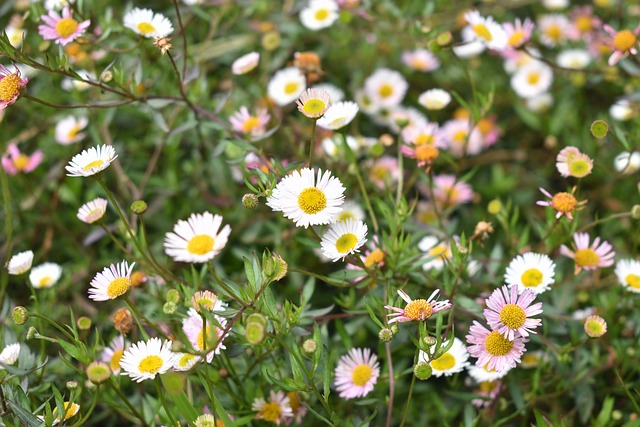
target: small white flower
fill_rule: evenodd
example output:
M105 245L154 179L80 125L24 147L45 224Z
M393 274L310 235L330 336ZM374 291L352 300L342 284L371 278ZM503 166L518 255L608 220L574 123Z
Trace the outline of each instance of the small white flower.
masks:
M358 252L360 247L366 243L366 237L368 229L366 225L361 221L354 218L348 218L348 219L331 224L328 230L323 234L321 242L321 248L323 255L335 262L351 254Z
M473 30L469 27L464 27L461 32L462 38L462 43L453 46L453 51L455 55L461 58L472 58L477 56L481 54L486 49L486 45L481 41L475 38L475 34Z
M135 262L129 265L124 261L118 265L111 264L111 267L105 267L102 272L98 272L90 284L89 297L95 301L106 301L115 299L125 294L131 288L131 275Z
M120 366L122 370L121 375L129 376L133 380L139 383L148 379L154 379L156 375L161 375L168 371L174 364L175 355L171 351L172 341L162 341L155 336L148 341L140 341L130 346L124 353L120 362Z
M220 316L216 315L214 317L218 324L217 326L208 320L204 323L200 314L195 309L190 308L188 312L188 317L183 320L182 327L184 333L190 343L196 351L207 351L206 360L210 364L214 356L220 354L221 350L227 349L223 342L227 335L223 335L228 320ZM204 326L206 323L206 330Z
M202 357L187 353L174 353L174 361L173 370L181 372L187 371L191 369L196 364L201 360Z
M85 177L91 176L96 174L107 168L117 157L115 150L111 145L100 145L102 146L92 147L74 156L66 167L68 172L67 176L76 177L84 176Z
M33 268L29 276L29 280L34 288L38 289L51 287L55 285L60 278L62 273L62 268L60 265L53 263L45 263Z
M449 242L447 241L440 241L437 237L431 236L426 236L420 240L418 244L418 249L427 254L423 257L425 261L422 266L423 270L428 270L432 269L439 270L445 265L445 261L451 258L452 254Z
M106 199L101 198L97 198L93 200L82 205L77 212L77 216L80 221L90 224L97 222L105 215L106 209L108 203Z
M553 80L553 73L551 68L545 64L536 61L518 70L511 78L511 86L518 96L525 98L533 97L541 94L547 92L550 87Z
M553 98L551 94L547 93L542 93L542 94L531 97L525 99L525 103L528 109L536 113L543 113L549 110L553 104Z
M278 106L284 106L298 99L304 91L306 87L306 80L304 76L297 67L289 67L278 71L268 83L267 90L269 96Z
M632 174L640 169L640 152L635 151L631 153L629 152L622 152L616 156L614 162L614 166L617 172L620 172L626 174Z
M626 121L630 120L633 116L634 110L629 101L625 99L621 99L616 102L610 107L609 112L610 116L615 120L622 121Z
M362 221L364 221L365 217L365 213L362 207L356 202L350 200L343 203L342 207L342 211L333 218L332 223L335 222L344 221L351 218Z
M307 28L314 31L330 27L338 18L339 7L336 1L332 0L311 0L308 6L301 11L300 16L301 23Z
M588 51L581 49L570 49L562 51L558 54L557 58L557 62L561 67L565 68L578 70L583 69L590 63L592 58Z
M446 107L450 103L452 98L450 94L446 91L438 88L434 88L426 91L421 94L418 99L418 103L428 110L440 110Z
M31 268L34 255L33 251L29 250L13 255L9 262L7 266L8 272L11 275L18 275L22 274L26 272Z
M223 217L219 215L214 215L209 212L205 212L201 214L192 214L186 221L180 219L174 227L173 231L166 234L164 244L166 254L170 256L176 261L194 263L205 263L214 258L225 246L231 231L230 225L226 225L220 230L222 223Z
M575 37L575 28L564 14L548 14L540 17L538 21L538 31L540 42L546 46L550 47L554 47L557 45L561 45L566 43L568 39Z
M166 37L172 33L174 29L169 19L159 13L155 13L149 9L134 8L125 15L124 20L124 26L147 38L160 37L158 38Z
M483 18L477 10L466 12L464 16L468 24L468 28L472 29L473 40L482 42L487 48L495 50L502 50L506 48L508 44L508 37L503 27L499 24L490 16Z
M419 354L419 362L429 363L433 374L437 377L443 376L450 376L463 370L469 365L468 359L469 355L463 342L459 338L455 338L451 348L437 358L429 361L426 353L421 350ZM443 349L447 347L450 341L442 341L440 348ZM435 351L435 346L431 346L431 352Z
M77 70L76 73L84 80L75 79L77 78L66 77L62 80L61 85L62 89L69 92L73 90L80 91L85 91L89 89L92 85L82 80L93 81L97 80L96 79L92 72L85 70Z
M23 42L23 40L26 35L26 31L22 28L15 27L11 25L4 28L10 43L14 48L19 49Z
M542 4L546 9L551 10L561 10L569 6L569 0L542 0Z
M87 135L81 132L88 124L88 118L84 116L77 117L73 116L68 116L56 123L55 134L55 140L60 144L67 145L79 142Z
M19 357L20 351L20 343L15 343L5 346L5 347L0 354L0 364L8 365L12 365L16 363ZM0 366L0 371L4 367Z
M399 72L385 68L381 68L376 70L373 74L366 79L364 85L366 94L377 109L384 108L390 108L398 106L403 100L408 88L408 83Z
M617 262L615 270L615 273L619 281L629 292L640 293L640 262L633 259L624 259Z
M242 75L247 73L251 71L256 68L259 62L260 56L259 52L251 52L236 59L232 64L231 68L233 74L238 75Z
M510 286L517 286L518 293L522 293L526 288L537 294L544 292L550 289L550 285L554 283L555 267L555 263L547 255L528 252L522 255L519 255L512 260L506 270L505 278L505 283Z
M317 125L323 128L333 130L341 129L343 127L349 124L354 118L359 111L359 107L355 102L349 101L343 101L331 105L321 118L317 120Z

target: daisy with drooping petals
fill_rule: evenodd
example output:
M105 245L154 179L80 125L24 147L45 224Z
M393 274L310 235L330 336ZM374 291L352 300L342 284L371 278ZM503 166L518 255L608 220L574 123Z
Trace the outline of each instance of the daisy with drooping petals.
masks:
M108 203L106 199L101 198L97 198L93 200L82 205L77 212L77 216L79 220L86 223L91 224L96 222L103 218Z
M549 66L539 61L531 61L528 65L524 66L514 73L510 82L512 88L516 94L522 98L530 98L539 95L548 91L553 81L553 71Z
M131 273L134 266L135 262L130 265L125 261L118 265L111 264L111 267L105 267L102 272L98 272L90 284L89 297L95 301L106 301L115 299L125 294L131 288Z
M65 421L71 418L77 414L80 409L80 405L76 403L66 401L62 404L65 412L63 419ZM57 406L53 408L52 414L54 418L52 426L57 426L60 422L60 415L58 415L58 408ZM40 421L44 421L44 417L39 415L37 417Z
M155 13L149 9L134 8L124 16L124 26L130 29L136 33L147 38L161 38L166 37L171 34L174 30L170 20L160 13Z
M443 376L450 376L463 370L469 365L468 359L469 355L463 342L459 339L454 337L454 341L451 347L437 358L429 360L427 353L421 350L419 354L418 362L428 363L432 370L432 374L438 377ZM447 347L449 345L449 341L443 341L441 345L442 349ZM435 346L431 346L431 352L435 351Z
M496 22L491 16L486 17L482 17L476 9L465 13L464 17L467 22L469 27L472 31L474 41L481 41L487 48L500 51L507 47L508 42L508 38L506 33L502 26Z
M5 369L1 365L12 365L16 363L19 357L21 346L20 348L20 343L15 343L5 346L5 347L0 354L0 366L0 370Z
M399 72L385 68L378 69L365 80L364 86L366 94L374 105L377 107L376 110L382 108L390 108L398 106L403 100L408 88L408 83Z
M371 350L367 348L352 348L348 353L340 358L335 369L335 385L340 397L347 399L351 399L365 396L372 391L380 373L379 363L375 354L372 354Z
M424 72L434 71L440 67L440 62L434 54L425 49L416 49L412 51L404 51L401 56L403 63L413 70Z
M83 176L86 177L94 175L106 169L117 157L115 150L111 145L100 145L102 146L92 147L74 156L65 168L69 172L66 176L77 177Z
M53 10L49 10L47 15L42 15L41 18L46 24L39 25L38 29L41 36L46 40L55 40L55 43L64 46L82 35L90 24L90 20L79 22L72 18L72 14L68 6L62 10L61 16Z
M440 89L436 88L425 91L421 94L418 99L418 103L428 110L440 110L446 107L451 101L451 95L447 91Z
M259 52L251 52L236 59L232 64L231 69L233 74L237 75L241 75L246 74L256 68L259 62L260 56Z
M570 176L578 178L582 178L590 174L593 168L593 160L587 155L583 153L577 148L572 146L569 146L560 151L556 159L556 166L559 173L564 177L568 177Z
M243 106L231 116L229 120L234 130L246 135L259 136L265 133L267 124L270 122L271 117L265 108L258 108L255 115L251 115L247 107Z
M331 172L318 169L317 178L314 169L304 168L299 171L294 171L279 182L265 203L274 210L283 212L284 216L295 221L296 226L306 228L311 225L328 224L334 216L342 211L341 206L344 202L344 194L345 188L337 177L331 176Z
M561 254L574 259L575 263L575 274L577 274L583 269L588 271L613 265L615 254L611 245L606 241L601 241L600 237L596 237L591 245L589 245L590 236L586 233L575 233L573 237L574 243L573 245L574 251L570 250L567 246L562 245L560 250Z
M214 325L207 318L204 323L201 315L195 309L190 308L188 312L188 317L182 321L182 328L187 338L195 350L204 352L207 351L206 360L209 364L213 359L214 355L220 354L221 350L227 349L222 341L227 337L223 334L227 323L226 319L220 316L214 316L219 325Z
M517 289L520 294L526 290L530 290L537 294L542 293L550 289L550 285L554 282L555 268L555 263L547 255L530 252L516 256L508 265L504 278L506 284Z
M198 363L202 357L187 353L178 353L174 353L174 361L173 370L180 372L184 372L189 370Z
M270 399L268 403L263 397L255 399L252 405L252 410L257 412L255 419L261 419L267 422L271 422L279 426L283 423L288 423L293 417L293 412L290 403L290 399L284 392L280 391L276 392L270 390Z
M339 18L339 8L337 3L333 0L311 0L306 8L301 11L300 16L301 23L307 28L314 31L330 27Z
M55 132L55 140L60 144L67 145L79 142L85 137L85 134L81 132L88 124L88 118L84 116L77 117L73 116L68 116L56 123Z
M330 103L330 97L328 92L323 90L310 88L305 91L296 102L298 110L307 117L315 119L322 117L329 107Z
M506 34L508 46L513 49L517 49L525 44L530 40L532 32L536 25L528 18L525 18L524 22L517 18L514 23L507 22L503 24L503 28Z
M298 99L305 89L306 87L306 79L303 73L296 67L290 67L279 70L268 83L267 90L269 97L279 106L284 106Z
M354 253L359 252L359 248L367 242L366 236L368 229L366 225L362 221L351 218L345 220L336 222L330 225L329 229L323 234L321 242L321 248L323 255L335 262L341 259L344 260L345 257Z
M4 110L9 105L13 104L18 99L21 90L28 82L28 77L21 78L21 72L16 66L13 73L3 65L0 65L0 110Z
M10 275L19 275L24 273L28 271L31 267L34 255L33 251L29 250L13 255L12 257L7 265L7 270Z
M386 305L385 308L394 311L394 312L387 315L389 324L396 322L425 321L429 319L432 315L441 311L449 309L452 305L448 300L438 301L434 301L440 291L436 289L427 300L422 299L412 300L404 290L397 290L398 295L407 303L404 309Z
M494 381L498 379L502 378L513 368L507 367L501 371L491 370L487 370L486 367L483 367L475 365L469 365L467 368L469 375L478 383L489 381Z
M15 175L19 173L30 173L40 164L43 158L43 153L39 150L36 151L30 156L20 152L16 144L12 143L7 146L7 153L1 158L2 166L9 175Z
M33 287L37 289L48 288L54 286L60 278L62 273L62 267L55 263L45 263L33 268L29 276L29 280Z
M583 208L587 201L588 200L577 201L574 195L576 188L575 185L570 193L564 192L557 193L553 196L543 188L539 188L541 192L551 200L536 201L536 204L540 206L548 206L552 207L557 211L556 218L560 218L564 214L571 222L573 219L572 213Z
M614 51L607 62L611 67L630 54L635 55L638 53L637 47L638 45L638 36L640 33L640 26L639 24L633 32L626 29L618 31L614 30L610 25L604 25L603 28L612 38L610 44Z
M122 358L125 350L125 341L123 335L118 335L112 339L108 347L107 347L102 351L100 359L104 362L108 364L110 368L114 375L119 375L121 367L120 364Z
M349 101L342 101L331 105L326 111L322 117L317 120L317 125L325 129L334 130L340 129L350 123L358 112L359 108L355 102Z
M171 350L172 342L167 340L163 342L160 338L154 337L147 341L140 341L130 346L124 353L120 361L121 375L129 376L132 380L139 383L148 379L153 379L158 375L164 374L173 366L175 357Z
M487 370L491 370L502 371L508 368L513 368L520 362L522 354L525 352L525 344L528 340L521 336L515 336L513 340L509 340L496 330L490 331L475 320L466 337L467 343L473 344L467 348L470 355L478 359L475 365L483 367Z
M531 305L537 294L530 290L526 289L518 296L518 289L514 287L509 288L505 285L493 291L491 295L486 301L487 308L483 312L488 324L492 329L497 331L510 341L513 341L516 335L527 337L530 333L535 334L534 329L541 325L541 319L534 319L530 317L543 312L542 307L542 302Z
M165 253L173 258L175 261L193 263L206 263L215 257L225 246L231 231L231 227L227 224L220 230L222 223L223 217L219 215L214 215L208 211L201 214L195 213L190 216L187 221L179 220L174 227L173 231L166 234L164 242Z
M620 283L629 291L636 293L640 293L640 262L633 259L623 259L616 263L615 273Z

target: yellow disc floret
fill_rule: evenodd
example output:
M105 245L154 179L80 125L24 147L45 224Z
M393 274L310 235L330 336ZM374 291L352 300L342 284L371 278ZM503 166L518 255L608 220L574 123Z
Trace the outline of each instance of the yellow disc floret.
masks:
M113 280L108 286L106 291L108 298L114 299L126 293L130 287L131 283L130 279L124 277L120 277Z
M438 358L430 362L431 368L441 371L445 371L449 370L454 367L456 362L455 358L452 354L447 352Z
M197 255L204 255L212 251L215 243L215 239L211 236L206 234L197 235L190 239L187 245L187 251L192 254Z
M600 257L594 250L590 248L581 249L576 252L574 257L576 264L582 267L596 267L600 261Z
M629 50L633 48L637 43L637 38L635 34L631 31L626 29L618 32L615 36L613 40L613 45L615 49L624 52Z
M487 337L485 342L485 346L486 350L490 355L495 356L504 356L510 353L513 347L514 342L510 341L502 336L498 331L492 331Z
M373 370L369 365L365 364L361 364L356 366L353 370L352 375L352 381L354 385L362 387L367 384L367 383L371 378Z
M0 81L0 102L8 102L12 100L16 97L19 92L20 88L20 84L21 78L17 73L13 73L5 76Z
M506 304L500 312L500 320L507 328L515 330L521 327L525 324L526 320L526 314L523 308L516 304Z
M346 253L352 250L356 246L358 239L356 235L352 233L345 233L337 239L336 244L335 242L336 250L340 253Z
M156 355L147 356L141 360L138 367L141 372L145 373L154 374L159 371L162 366L164 362L162 358Z
M640 289L640 276L635 274L628 274L625 279L625 282L631 287L636 289Z
M432 305L423 299L418 299L408 303L404 310L404 316L412 320L416 320L423 321L427 319L432 315L433 311Z
M543 275L541 271L535 268L527 269L522 275L521 278L522 283L525 287L530 288L539 286L542 282L543 278Z
M327 200L325 195L322 191L315 187L308 187L301 192L298 197L298 205L302 211L306 214L316 214L320 212L326 208L327 204Z
M260 417L268 422L278 422L281 416L282 410L280 406L277 402L271 402L265 404L260 412Z
M142 22L136 25L141 34L144 35L149 34L156 31L155 27L151 24L147 22Z
M63 38L66 38L70 36L75 33L78 28L78 22L71 18L62 18L56 25L55 30L58 35Z
M563 213L570 213L574 211L577 206L578 202L572 194L564 192L561 192L554 195L551 202L551 206L556 210Z

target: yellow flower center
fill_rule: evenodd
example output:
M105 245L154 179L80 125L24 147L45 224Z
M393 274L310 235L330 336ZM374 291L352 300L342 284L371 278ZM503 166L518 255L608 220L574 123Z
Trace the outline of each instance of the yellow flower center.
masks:
M467 136L467 131L463 130L458 130L453 134L453 138L451 138L455 141L453 142L462 143L466 142Z
M337 220L339 222L345 221L349 219L355 218L352 212L348 211L343 211L338 215Z
M17 73L13 73L5 76L0 82L0 101L4 102L8 102L12 100L18 93L20 89L20 77Z
M287 83L284 88L284 92L289 95L294 93L298 91L299 87L298 83L294 82L289 82L291 83Z
M381 181L385 180L389 173L389 171L385 166L379 165L375 165L371 168L370 172L371 176L376 180Z
M326 208L327 204L327 200L325 195L322 191L315 187L308 187L301 192L298 197L298 205L303 212L310 215L319 213Z
M433 310L432 305L423 299L418 299L408 303L404 310L404 316L412 320L418 320L423 321L429 318L432 314Z
M242 126L242 129L244 133L249 133L260 126L260 122L258 118L253 116L251 116L247 119L246 119Z
M585 176L589 174L591 167L590 163L583 159L576 159L572 161L568 164L569 171L571 176L580 178Z
M362 387L367 384L367 383L371 378L373 370L369 365L365 364L361 364L356 366L353 370L352 375L352 381L354 385Z
M417 160L423 162L431 162L436 159L439 155L439 150L432 145L424 144L416 146L415 153Z
M378 93L380 97L385 98L390 97L393 93L393 88L391 85L387 84L382 84L379 88Z
M602 323L598 320L592 319L594 320L590 320L585 323L585 329L590 337L599 337L603 335L606 331Z
M493 356L504 356L510 353L513 347L514 342L510 341L502 336L498 331L492 331L487 337L485 343L485 348L488 353Z
M71 18L62 18L56 25L55 29L57 34L62 38L66 38L70 36L75 33L78 28L78 22Z
M73 138L77 135L80 130L80 126L76 125L74 125L69 131L67 134L67 136L69 139Z
M614 49L624 52L629 50L635 46L637 42L637 38L635 34L629 30L624 29L618 32L614 38L613 43Z
M636 289L640 289L640 276L635 274L628 274L625 279L625 282L631 287Z
M525 33L521 30L515 32L510 36L508 40L508 44L513 47L519 47L523 42L525 38Z
M539 361L539 357L537 354L531 353L527 353L522 356L521 360L523 365L531 367L537 365Z
M215 347L216 341L215 343L217 337L211 333L211 329L209 325L207 325L206 328L203 328L198 335L197 340L197 345L199 350L211 349ZM207 344L205 347L205 332L206 334L206 340Z
M540 79L540 73L536 72L531 72L527 77L527 81L530 85L534 85L538 83Z
M91 162L84 166L84 170L89 172L93 169L97 169L103 165L104 163L104 161L100 159L99 159Z
M526 314L523 308L516 304L506 304L502 309L500 313L500 320L504 325L510 329L517 329L521 327L525 324L526 318Z
M590 248L582 249L576 251L574 260L578 266L585 267L596 267L600 260L599 256L594 250Z
M295 415L302 406L299 395L297 392L290 392L286 394L289 398L291 410Z
M185 354L179 359L178 364L179 366L183 368L187 366L193 360L195 356L190 354Z
M261 418L268 422L274 422L278 421L281 415L282 411L281 407L280 407L279 403L275 402L269 402L264 405L260 413Z
M86 215L86 218L87 222L92 223L102 218L103 211L99 208L96 208L92 210Z
M441 244L439 244L429 250L428 253L431 257L438 257L442 259L446 258L447 256L447 249L448 249L445 245Z
M579 31L584 33L590 31L593 27L592 21L590 17L586 16L582 15L584 16L580 16L575 20L575 24Z
M565 192L561 192L554 195L551 202L552 207L558 211L566 214L574 211L577 205L577 201L573 195Z
M110 299L114 299L126 293L130 287L131 283L130 279L124 277L120 277L113 280L108 286L106 292Z
M410 62L412 67L416 69L421 70L426 69L428 65L426 62L419 58L412 58Z
M543 275L541 271L535 268L526 270L522 275L521 280L523 285L528 288L535 287L539 286L542 283Z
M494 126L492 121L488 119L484 118L479 120L476 126L479 131L484 135L486 135L492 130Z
M29 161L29 156L28 156L24 154L20 153L17 157L13 159L13 163L16 168L20 171L26 170L25 169Z
M493 41L493 37L490 31L485 24L477 24L472 27L477 36L483 39L487 42Z
M137 23L137 28L143 36L144 35L145 35L156 31L155 27L150 23L146 22L142 22L138 24Z
M112 371L114 371L120 368L120 362L123 355L123 350L121 349L114 351L114 352L109 363L109 365Z
M53 278L49 276L44 276L39 280L38 285L40 287L47 287L51 285L53 281Z
M212 251L215 243L215 239L211 236L206 234L199 234L190 239L187 245L187 251L192 254L197 255L204 255Z
M346 253L350 251L354 248L358 241L358 239L356 235L352 233L346 233L339 238L336 242L336 248L339 253Z
M548 27L544 30L545 34L552 40L557 42L561 38L562 34L562 30L559 25L553 24Z
M383 262L385 258L384 252L380 249L376 249L368 254L365 258L364 263L366 267L370 267L375 264L379 264Z
M455 366L456 360L454 356L448 352L438 358L430 362L431 368L441 371L445 371L449 370Z
M79 405L75 403L68 402L64 402L64 407L65 411L64 420L67 420L72 417L77 413L79 409ZM59 421L60 417L55 415L57 415L57 407L55 407L52 412L52 415Z
M434 140L434 136L429 134L420 134L415 138L414 145L418 146L419 145L429 144L433 144Z
M304 103L303 108L304 113L309 116L314 117L319 117L326 110L327 106L325 102L320 99L315 98L311 99Z
M329 14L329 10L327 9L318 9L315 14L315 19L319 21L322 21L328 18Z
M164 362L162 358L156 355L147 356L141 360L138 367L139 371L145 373L154 374L159 371L162 366Z

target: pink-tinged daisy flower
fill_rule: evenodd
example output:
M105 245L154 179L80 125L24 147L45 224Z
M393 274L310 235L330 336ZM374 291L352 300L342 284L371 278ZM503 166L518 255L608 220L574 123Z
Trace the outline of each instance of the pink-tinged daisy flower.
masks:
M307 117L315 119L322 117L329 107L330 103L330 97L329 92L319 89L310 88L303 92L299 99L296 102L298 110Z
M7 106L12 104L16 101L20 94L20 90L28 83L28 78L21 78L21 71L16 66L13 73L3 65L0 65L0 110L4 110Z
M391 186L396 183L400 175L401 171L400 172L398 161L396 157L388 156L382 156L371 164L369 171L369 178L373 184L375 184L379 189L383 189L387 186Z
M252 405L252 410L257 412L256 419L261 419L267 422L271 422L279 426L283 423L288 423L293 417L293 412L291 406L289 397L284 392L280 391L276 392L270 390L270 399L268 403L263 397L255 399Z
M265 133L267 124L268 124L271 117L265 108L258 108L255 115L251 115L247 107L243 106L231 116L229 120L234 130L238 132L246 135L259 136Z
M236 59L232 64L231 68L233 74L238 75L242 75L248 73L257 67L261 55L257 52L251 52Z
M125 294L130 288L132 284L131 279L131 273L134 266L135 262L130 265L124 260L121 264L117 265L113 264L109 267L105 267L103 271L98 273L90 283L89 298L95 301L106 301L115 299Z
M436 289L427 300L422 299L412 300L404 290L397 290L398 295L407 303L404 309L386 305L385 308L394 312L387 315L389 324L397 322L400 323L414 321L426 321L434 314L451 308L452 304L448 300L438 301L434 301L440 291Z
M519 296L517 287L511 287L503 286L495 290L486 301L487 308L483 313L488 323L492 330L496 330L512 342L517 334L526 337L531 333L537 333L533 330L542 324L540 319L533 319L530 317L542 313L542 303L531 304L536 297L536 293L530 290L526 289Z
M106 209L108 203L106 199L101 198L97 198L93 200L82 205L79 209L77 215L78 219L86 223L91 224L96 222L100 220L105 215Z
M335 385L340 397L348 399L363 397L372 391L380 373L379 364L376 355L371 353L371 349L353 348L339 359L338 364L335 370Z
M569 40L575 39L578 35L576 30L566 16L561 14L548 14L540 17L538 21L538 32L541 43L548 47L553 47L564 44Z
M40 35L46 40L55 40L55 43L64 46L82 35L90 24L90 20L79 22L72 18L72 14L68 6L62 10L62 17L54 10L49 10L47 15L42 15L41 19L46 23L38 27Z
M481 134L483 143L483 148L487 148L495 144L498 140L502 134L502 130L496 123L496 116L494 115L480 119L476 125L476 127Z
M125 341L123 335L119 335L113 338L108 347L105 348L101 354L100 359L104 362L108 364L110 368L114 375L119 375L120 371L120 362L124 353L125 349Z
M593 168L593 160L587 155L581 152L577 147L569 146L560 151L556 160L556 166L559 173L564 177L568 177L570 176L578 178L582 178L590 174Z
M573 237L574 241L573 247L574 251L570 250L567 246L562 245L560 250L561 254L574 259L575 263L575 274L577 274L583 269L588 271L613 265L615 254L611 245L606 241L601 241L600 237L596 237L591 245L589 245L590 236L586 233L575 233Z
M434 54L425 49L416 49L412 51L404 51L401 56L403 63L413 70L424 72L434 71L440 67L440 62Z
M447 150L455 157L458 158L468 155L475 155L481 152L483 147L482 135L476 127L470 129L470 123L468 119L456 119L447 121L440 129L440 133L439 137L445 142Z
M604 25L603 29L612 37L608 44L615 50L609 58L608 63L611 67L622 59L627 57L629 54L636 55L638 52L637 48L638 44L638 36L640 33L640 25L632 32L631 30L625 29L618 31L614 30L610 25Z
M592 40L594 31L600 28L602 24L601 20L593 14L593 10L592 6L588 5L586 6L577 6L569 13L569 17L572 23L581 36L588 41Z
M43 158L43 154L39 149L30 156L29 156L20 152L16 144L13 143L8 145L6 154L2 158L1 162L4 169L9 175L15 175L19 173L30 173L40 164Z
M585 332L589 337L594 338L599 338L607 332L607 324L605 320L601 317L597 315L592 315L587 317L584 324L584 328Z
M443 208L452 207L470 202L473 196L473 190L471 186L464 182L457 182L457 178L453 175L444 174L433 177L433 198L436 203Z
M571 221L573 220L573 212L582 209L587 202L587 200L583 200L578 202L574 195L577 187L573 187L571 193L561 192L552 195L543 188L539 188L542 193L551 200L545 200L537 201L536 204L540 206L549 206L553 208L557 211L556 218L559 218L564 215Z
M200 314L194 308L189 308L188 316L183 322L182 327L185 335L195 350L202 352L207 351L206 359L209 364L213 359L214 355L220 354L221 350L226 349L226 346L222 343L227 335L223 335L227 320L220 316L216 315L214 316L219 325L212 324L208 319L204 322Z
M524 45L530 40L532 32L536 25L527 17L524 22L517 18L514 23L507 22L503 24L504 31L506 32L508 46L511 48L516 49Z
M515 336L513 340L509 340L496 330L490 331L475 320L466 337L467 342L471 344L468 348L469 354L478 359L475 365L483 367L487 370L495 370L500 372L506 369L515 367L521 360L521 356L525 351L525 344L528 340L521 336Z

